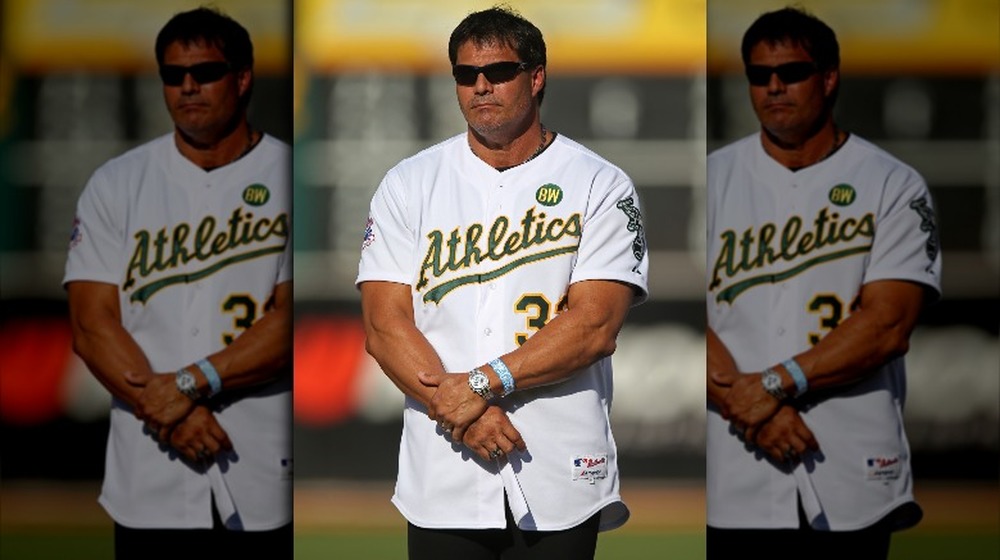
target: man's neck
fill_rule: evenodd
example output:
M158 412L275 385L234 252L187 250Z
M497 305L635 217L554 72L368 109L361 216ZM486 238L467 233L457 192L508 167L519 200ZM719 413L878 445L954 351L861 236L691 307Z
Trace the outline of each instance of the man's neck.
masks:
M535 157L548 142L550 138L550 133L544 129L536 116L528 126L512 138L505 138L499 135L482 135L470 128L467 136L470 147L475 155L491 166L498 169L505 169L519 165Z
M783 139L765 130L761 130L761 141L765 152L780 164L792 170L797 170L812 165L829 157L842 143L846 138L846 134L842 133L830 119L815 132L802 138Z
M196 165L207 170L214 169L232 163L247 153L257 141L258 136L244 119L229 132L217 139L200 139L192 137L175 128L174 138L176 146L182 155Z

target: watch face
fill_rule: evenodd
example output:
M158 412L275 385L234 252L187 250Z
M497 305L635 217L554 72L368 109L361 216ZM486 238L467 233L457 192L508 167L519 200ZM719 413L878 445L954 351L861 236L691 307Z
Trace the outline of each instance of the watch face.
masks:
M475 373L469 378L475 389L480 390L487 386L488 386L488 378L484 374L480 373Z
M196 390L196 381L192 373L185 370L180 372L176 376L176 384L179 391L192 399L197 399L198 397Z
M767 389L772 390L780 387L780 378L776 375L770 372L769 372L763 376L763 383Z

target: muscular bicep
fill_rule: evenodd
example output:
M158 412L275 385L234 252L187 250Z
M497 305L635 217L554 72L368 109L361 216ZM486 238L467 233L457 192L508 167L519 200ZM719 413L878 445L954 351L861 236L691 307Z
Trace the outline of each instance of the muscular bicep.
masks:
M71 325L75 336L82 334L96 325L109 321L120 324L120 308L118 290L117 285L100 282L86 281L74 281L67 284L67 290Z
M392 282L376 281L367 281L360 284L363 320L368 337L384 335L387 329L400 322L413 323L413 311L411 289L409 285Z

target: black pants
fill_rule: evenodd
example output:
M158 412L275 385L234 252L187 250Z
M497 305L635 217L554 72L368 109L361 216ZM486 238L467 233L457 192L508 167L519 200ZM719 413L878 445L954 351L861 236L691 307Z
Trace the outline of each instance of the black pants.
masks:
M410 560L549 560L565 558L576 560L592 559L595 555L600 514L596 514L578 526L562 531L525 531L518 529L508 506L507 509L507 529L423 529L408 523L408 548Z
M810 528L800 505L799 509L800 527L796 529L721 529L708 526L707 531L707 560L742 559L759 553L768 560L887 560L892 529L889 521L882 521L864 529L853 531L821 531Z
M115 523L115 560L219 560L225 558L284 560L291 560L293 556L293 532L291 523L271 531L234 531L226 529L213 508L213 529L134 529Z

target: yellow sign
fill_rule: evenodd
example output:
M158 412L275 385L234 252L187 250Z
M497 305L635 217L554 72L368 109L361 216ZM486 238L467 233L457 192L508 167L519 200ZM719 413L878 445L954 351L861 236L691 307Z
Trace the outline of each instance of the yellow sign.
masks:
M826 22L836 32L841 50L841 68L843 72L857 74L981 74L1000 69L1000 2L995 0L800 0L795 3ZM761 13L778 9L790 4L783 0L708 0L708 64L711 71L739 71L742 67L740 44L744 32Z
M155 68L154 44L157 33L174 14L204 5L204 0L158 0L154 1L110 0L8 0L3 3L3 20L2 35L8 60L19 72L34 73L61 71L150 71ZM290 31L291 0L217 0L211 4L247 27L254 45L255 67L258 73L279 73L290 71Z
M543 1L510 1L511 6L540 28L545 38L550 69L560 73L691 73L701 71L705 57L705 0L547 0ZM321 72L390 70L442 72L448 68L447 41L454 27L469 13L494 6L496 0L295 0L295 31L296 53L310 70Z

